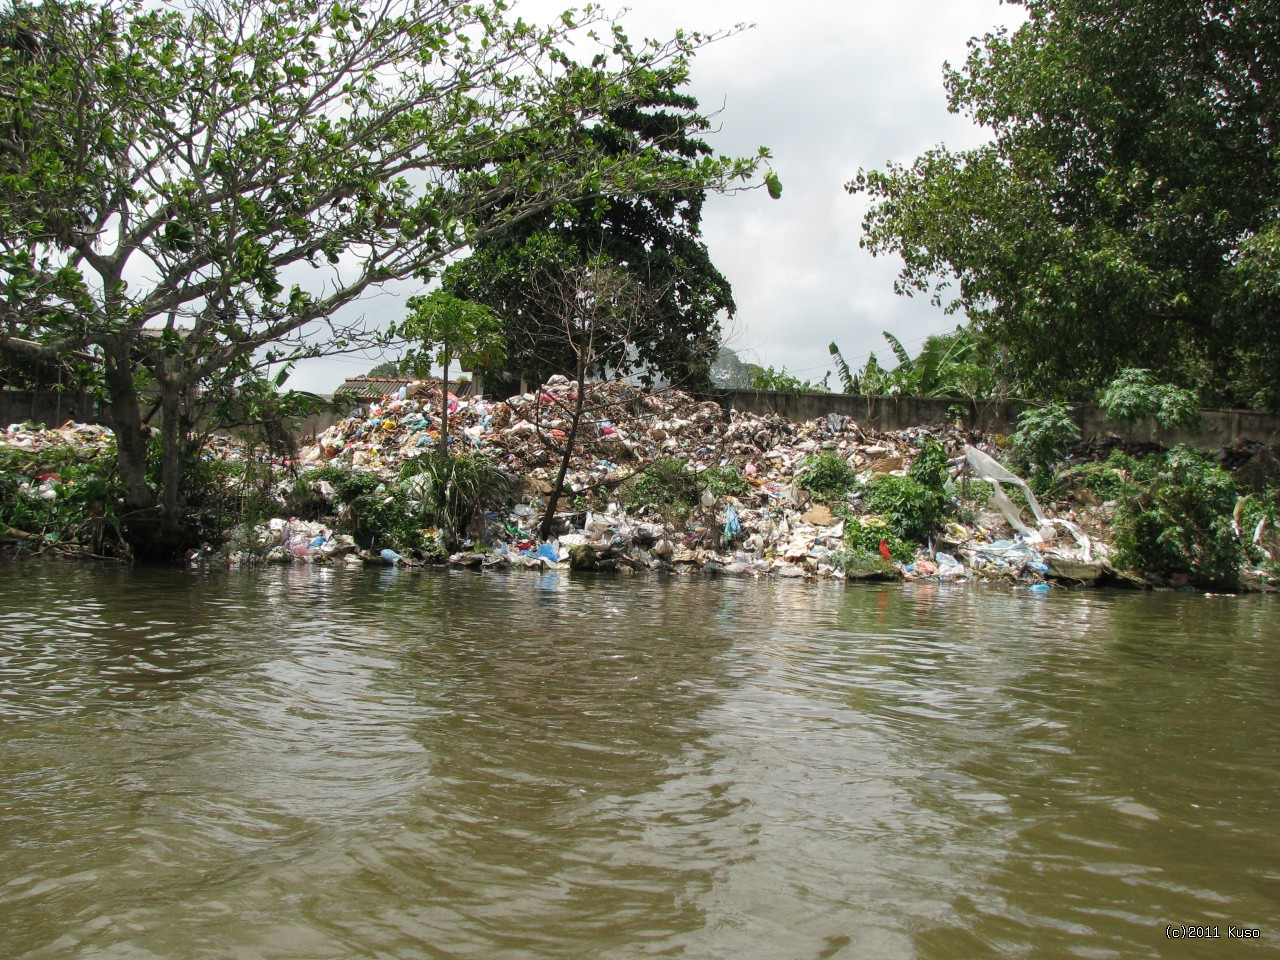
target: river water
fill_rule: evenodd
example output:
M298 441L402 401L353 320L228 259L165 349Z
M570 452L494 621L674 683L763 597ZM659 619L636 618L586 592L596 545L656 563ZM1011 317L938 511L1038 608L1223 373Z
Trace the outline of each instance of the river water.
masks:
M1274 598L1104 592L1048 594L973 585L857 586L547 574L293 568L216 574L33 564L0 568L0 956L8 958L496 958L1055 958L1276 956L1280 950L1280 610ZM1169 939L1169 924L1207 927L1218 939ZM1260 938L1227 943L1242 927Z

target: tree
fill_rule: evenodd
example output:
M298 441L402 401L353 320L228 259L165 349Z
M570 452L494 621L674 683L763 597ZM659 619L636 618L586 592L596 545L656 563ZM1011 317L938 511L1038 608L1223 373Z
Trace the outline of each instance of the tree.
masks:
M642 283L601 253L581 261L578 250L547 235L531 239L526 246L531 254L526 263L529 303L545 320L542 342L559 358L568 358L567 375L574 385L566 412L568 423L559 452L559 463L540 528L540 536L547 540L551 535L556 509L564 490L568 468L577 445L588 400L599 379L628 368L634 332L654 308L654 300L663 294Z
M441 367L441 423L439 433L439 450L446 453L448 438L449 371L454 359L460 360L465 370L479 365L494 366L502 361L506 348L501 332L501 322L493 312L483 305L461 300L443 291L438 290L429 295L412 297L407 302L409 314L396 330L400 337L419 344L406 355L406 363L416 376L428 376L433 362Z
M691 163L671 161L657 143L609 153L581 133L601 117L650 97L655 74L680 73L707 35L680 34L668 43L631 44L619 25L593 10L542 29L504 16L505 4L392 0L377 6L339 0L193 0L177 10L151 8L138 0L50 0L9 10L0 64L0 351L52 359L71 349L90 350L100 359L100 389L114 430L133 543L171 555L185 544L183 473L204 391L261 369L373 342L363 320L340 323L334 313L390 280L427 277L445 258L558 204L635 193L722 189L753 174L759 161L705 155ZM162 464L155 486L148 480L146 425L160 413ZM571 59L569 37L579 29L591 29L587 64Z
M401 361L383 361L366 372L363 376L370 379L395 379L402 377L402 367L403 365Z
M563 340L560 319L539 312L539 293L525 268L531 245L544 238L575 252L582 265L601 255L652 291L650 313L629 325L634 371L648 382L660 375L695 390L710 386L709 371L720 343L720 314L732 315L735 309L730 284L714 265L699 232L705 191L681 189L576 201L523 220L477 244L470 257L450 267L444 275L445 288L458 296L487 304L502 316L509 345L508 372L538 384L553 374L570 375L576 357ZM606 112L600 123L582 125L580 135L606 156L621 156L640 148L659 150L667 162L693 168L712 152L700 135L710 128L710 120L697 112L697 100L678 91L687 80L687 71L662 70L643 78L647 86L643 98ZM766 179L772 193L781 190L772 171Z
M1025 25L973 41L963 70L946 69L950 110L966 113L992 130L993 142L969 151L930 150L910 165L860 172L847 188L872 198L862 244L874 254L898 253L905 261L896 286L900 293L929 292L949 310L964 309L983 335L1006 351L1022 391L1031 395L1086 395L1127 367L1149 366L1160 379L1197 389L1206 401L1280 407L1280 188L1280 20L1268 0L1015 0L1030 13Z

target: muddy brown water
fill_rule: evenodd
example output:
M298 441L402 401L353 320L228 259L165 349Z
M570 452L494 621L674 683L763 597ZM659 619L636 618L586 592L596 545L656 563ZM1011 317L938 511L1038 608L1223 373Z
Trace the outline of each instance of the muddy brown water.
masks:
M11 958L496 958L1083 958L1273 956L1280 954L1280 609L1275 598L1103 592L1048 595L978 586L853 587L723 580L297 568L214 574L26 564L0 567L0 955Z

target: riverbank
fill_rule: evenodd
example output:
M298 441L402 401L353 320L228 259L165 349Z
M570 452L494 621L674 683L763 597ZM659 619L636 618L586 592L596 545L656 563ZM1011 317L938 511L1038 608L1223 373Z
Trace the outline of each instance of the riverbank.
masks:
M1278 452L1259 445L1238 445L1209 459L1154 450L1124 451L1116 437L1074 446L1033 489L1016 470L1017 444L953 423L878 433L836 414L800 422L726 410L675 391L647 392L626 383L588 385L577 424L578 385L557 377L537 391L503 401L448 397L448 455L438 452L443 398L424 383L383 398L329 429L289 458L272 458L228 440L214 440L203 456L191 499L206 532L187 560L196 565L233 566L262 563L430 564L692 573L815 579L1003 579L1040 587L1116 584L1274 590L1276 584L1275 479L1267 470ZM10 427L3 439L6 537L15 551L111 555L110 432L71 423L54 431ZM543 520L563 462L563 496L542 535Z

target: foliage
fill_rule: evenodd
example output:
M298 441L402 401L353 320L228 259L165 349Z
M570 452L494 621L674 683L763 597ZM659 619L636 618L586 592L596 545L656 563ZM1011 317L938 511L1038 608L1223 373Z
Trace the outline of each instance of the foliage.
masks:
M797 471L799 485L810 492L819 500L833 502L843 500L846 496L857 484L856 472L849 464L846 458L836 451L827 451L817 456L807 458Z
M38 453L3 447L0 453L0 539L24 541L20 534L29 535L41 543L80 544L96 555L121 555L119 506L122 494L109 458L82 459L73 447L53 447ZM49 492L42 496L42 486Z
M1234 587L1244 555L1243 547L1231 524L1238 493L1232 479L1207 455L1179 445L1164 454L1150 456L1138 462L1119 501L1114 520L1116 565L1165 580L1184 574L1192 584L1202 587Z
M863 487L862 496L864 508L869 512L883 517L894 535L905 541L919 543L927 541L945 515L949 502L945 489L947 478L947 461L944 448L935 438L926 437L906 476L879 475L872 477Z
M500 504L511 496L513 489L512 480L487 457L476 452L455 457L435 449L405 461L400 470L401 490L411 497L411 502L420 503L431 524L439 528L444 542L452 550L471 532L486 507Z
M1149 365L1158 379L1193 389L1206 402L1280 409L1280 224L1280 132L1274 122L1280 97L1280 21L1270 0L1196 3L1181 0L1014 0L1029 11L1023 26L973 40L962 69L946 68L949 107L989 128L993 141L965 152L934 147L909 164L859 172L847 189L870 197L862 244L874 254L898 254L904 262L895 287L902 294L926 293L947 310L964 310L980 332L1003 352L1021 395L1065 398L1103 386L1124 368Z
M488 458L476 452L458 457L433 449L403 462L397 480L389 483L375 473L329 465L300 476L295 484L290 503L301 514L318 515L336 506L340 520L363 548L390 547L402 552L416 550L432 555L439 542L452 551L469 533L486 506L500 503L512 494L512 481ZM322 481L333 487L335 504L326 505L318 489Z
M1116 501L1125 489L1126 479L1136 467L1136 461L1117 450L1106 461L1077 464L1061 472L1057 477L1056 488L1060 490L1087 490L1100 502Z
M860 372L853 374L834 342L828 348L837 365L837 370L844 393L861 395L955 396L973 399L990 397L997 391L996 365L979 336L969 328L957 327L953 332L927 337L915 359L911 357L899 339L886 330L883 334L898 362L892 370L884 370L873 351Z
M775 371L773 367L764 368L754 364L746 364L749 377L749 388L753 390L797 394L819 392L830 392L826 376L822 381L816 382L800 379L786 372L785 366L781 371Z
M1067 403L1051 402L1024 410L1019 414L1017 428L1011 439L1012 458L1016 469L1031 472L1031 483L1038 493L1045 493L1052 484L1057 465L1065 458L1069 444L1080 437L1079 428L1072 415L1072 407Z
M940 441L930 436L926 436L922 439L920 448L908 469L908 476L915 480L932 493L943 497L948 478L948 460L945 449Z
M448 442L449 372L454 359L459 360L464 370L473 370L480 366L495 366L506 356L506 342L501 332L502 324L498 317L484 305L459 299L444 291L438 290L428 295L411 297L407 300L408 314L395 330L398 335L417 345L411 348L404 359L404 365L419 377L429 376L432 363L441 367L440 425L438 444L440 454L445 454Z
M664 457L653 461L644 469L625 481L621 488L622 500L630 507L655 509L668 520L684 521L698 504L702 486L699 476L688 469L688 461L677 457Z
M751 491L751 485L738 467L731 465L724 466L710 466L696 474L700 485L718 499L726 497L743 497Z
M1280 490L1273 488L1262 492L1248 495L1240 509L1240 521L1246 558L1251 563L1256 565L1273 578L1280 578ZM1255 542L1256 532L1262 533L1259 540Z
M1191 426L1198 423L1200 411L1199 400L1193 392L1168 384L1158 383L1150 371L1144 368L1125 368L1100 394L1097 402L1110 419L1132 425L1145 418L1152 418L1162 427Z
M896 537L916 543L924 542L929 538L942 515L945 500L913 478L888 475L876 475L863 486L863 505L868 512L884 517Z
M614 370L651 383L660 376L693 390L709 386L709 369L719 346L720 314L733 315L735 308L730 285L712 262L700 234L705 188L683 184L674 189L574 200L511 224L475 245L470 256L446 269L443 287L452 294L488 305L500 316L511 351L503 370L510 376L542 384L552 374L572 375L572 359L563 348L558 318L547 316L534 277L526 270L532 252L546 244L560 249L563 263L583 263L602 256L622 269L643 289L651 307L628 331L628 351L617 353ZM652 155L666 165L693 173L713 155L710 146L699 137L711 129L711 119L699 113L697 100L680 90L689 80L685 69L665 69L635 74L636 99L580 125L576 135L605 158ZM770 171L764 182L772 196L777 178ZM490 362L484 370L493 377L500 367Z
M307 483L313 486L324 480L333 486L340 520L360 546L366 549L390 548L401 552L426 548L430 540L425 531L434 520L422 503L413 501L404 491L391 487L376 473L329 465L316 470L307 476Z
M500 364L507 349L501 330L501 322L491 310L481 304L461 300L443 291L437 290L428 295L411 297L407 300L408 314L396 329L397 335L416 345L410 348L404 360L404 366L416 376L429 377L432 365L438 365L447 385L448 371L454 360L458 360L464 370Z
M0 327L0 353L52 361L79 350L97 357L95 380L115 432L132 542L170 555L186 541L183 466L199 443L191 428L211 414L204 401L259 370L287 370L291 361L382 342L363 320L339 323L340 309L391 280L424 279L464 246L481 243L525 219L578 200L722 189L755 173L760 159L673 156L660 148L674 133L613 149L582 133L650 102L663 83L685 77L689 57L713 36L682 32L669 42L635 44L596 7L542 28L505 17L505 6L401 0L371 6L295 0L200 0L172 6L129 0L51 0L10 9L4 28L32 38L28 45L0 44ZM164 468L149 482L144 427L156 407L161 415Z
M622 501L630 507L654 509L665 518L679 522L686 520L699 505L704 490L716 498L742 496L751 490L749 484L738 468L731 466L712 466L697 472L690 470L687 460L676 457L665 457L656 460L623 483L620 493Z
M894 530L891 524L882 518L869 517L859 518L853 517L846 520L843 545L854 557L869 555L883 560L883 556L879 551L879 545L883 540L889 552L891 560L902 563L908 563L915 557L915 544L903 539Z
M858 394L860 385L858 380L852 373L837 344L833 341L827 346L836 366L836 371L842 390L846 394Z

